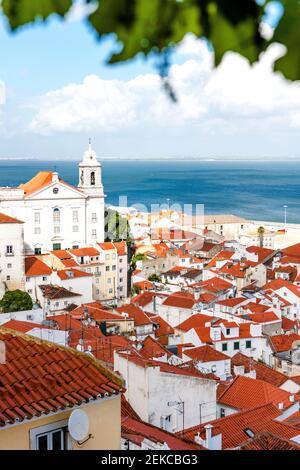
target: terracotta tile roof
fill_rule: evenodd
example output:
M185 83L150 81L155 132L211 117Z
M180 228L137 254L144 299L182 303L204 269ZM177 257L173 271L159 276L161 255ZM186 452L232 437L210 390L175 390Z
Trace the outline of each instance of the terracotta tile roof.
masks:
M109 310L105 309L100 305L96 303L92 304L83 304L72 311L73 318L84 319L85 311L86 310L90 317L99 322L104 321L124 321L129 320L134 318L132 317L127 317L123 316L119 313Z
M218 277L214 277L209 279L198 284L199 287L202 287L207 290L211 292L219 292L224 291L232 287L232 284L226 280L223 279Z
M274 404L269 403L252 409L232 414L226 417L215 420L210 422L213 426L212 432L213 436L222 433L222 449L233 449L244 443L248 436L245 432L249 429L255 434L262 431L267 431L273 433L278 436L289 439L299 435L299 430L283 423L275 420L282 413ZM185 430L184 437L193 443L195 436L199 433L202 438L205 438L205 427L208 423L207 423Z
M144 311L137 306L133 304L126 304L124 305L116 308L116 311L122 314L123 313L127 313L129 317L134 319L135 325L136 326L141 326L145 325L152 324L152 322L149 318L144 312Z
M225 405L240 410L250 409L264 404L271 403L277 405L282 402L286 406L291 406L290 393L262 380L252 378L244 376L237 376L232 382L218 398L218 404Z
M281 250L284 255L292 256L293 257L300 258L300 243L298 243L288 247Z
M95 248L91 247L85 247L81 248L69 250L70 253L77 257L81 257L88 256L88 257L99 256L100 252Z
M51 251L51 253L61 260L69 259L73 259L69 252L65 250L55 250Z
M253 253L257 255L258 257L258 261L259 263L263 262L271 256L276 254L276 250L266 248L262 247L254 246L250 246L245 249L250 253Z
M24 191L26 195L28 195L52 183L52 181L53 173L48 171L39 171L31 180L24 184L19 185Z
M52 273L52 269L40 259L34 256L29 256L25 258L25 273L26 277L37 276L51 275Z
M230 298L222 300L216 302L216 304L224 306L233 307L234 307L248 300L244 297L236 297L234 298Z
M151 337L147 336L142 343L142 347L143 348L139 349L139 354L141 354L144 358L149 359L159 358L166 355L167 359L173 355L157 341Z
M250 302L248 303L242 307L245 310L250 310L250 312L255 313L263 313L267 311L271 308L270 306L258 303L252 302Z
M16 224L20 224L25 223L15 218L2 213L0 213L0 224L12 224L12 223Z
M140 418L133 408L126 399L124 394L122 394L121 399L121 413L122 417L127 417L132 418L136 420L140 420Z
M61 280L67 280L75 278L88 277L92 276L92 274L87 272L76 269L64 269L66 270L61 270L57 271L57 274Z
M45 171L39 171L31 180L24 184L22 184L18 187L22 188L27 196L51 184L53 180L53 172ZM60 178L58 178L59 183L69 187L78 192L82 194L81 191L77 188L67 183Z
M143 281L134 282L133 285L134 286L140 288L142 290L148 290L153 288L153 283L147 280L143 280Z
M296 321L291 320L288 318L284 316L282 316L282 330L286 331L290 331L295 329L296 327Z
M234 366L239 366L243 365L245 373L247 373L251 370L256 370L256 378L262 380L271 384L277 387L279 387L289 379L289 378L282 373L275 370L265 364L261 362L256 361L246 356L239 352L239 353L235 354L231 359L231 366L233 376L234 374ZM290 379L293 380L292 376Z
M274 335L269 337L269 340L275 352L282 352L287 351L291 349L295 341L300 341L300 335L299 335L295 333L290 333L292 334L286 334Z
M153 298L154 298L156 294L153 292L144 292L140 294L139 294L133 298L132 299L132 303L133 303L140 306L140 307L144 307L149 304L153 302Z
M121 256L127 255L127 245L126 241L121 241L119 242L113 242L113 244L117 250L118 255Z
M35 328L43 328L42 324L25 321L15 320L10 320L2 324L3 327L11 329L17 331L25 333Z
M82 329L82 325L80 321L76 319L73 318L72 314L68 313L64 314L47 316L47 320L54 322L57 326L59 330L65 331L76 330L80 330Z
M112 242L105 242L103 243L97 243L99 247L103 250L115 250L116 248Z
M244 444L242 444L239 450L255 451L260 450L267 451L283 451L300 450L300 445L290 440L279 437L269 432L265 431L257 434L254 437Z
M170 450L203 450L203 448L195 443L186 442L186 441L170 433L152 425L144 422L140 420L135 419L125 416L127 417L122 417L121 427L122 437L136 443L137 443L139 446L144 439L148 439L157 443L163 444L166 443Z
M190 309L197 303L193 295L188 293L180 292L179 293L175 293L168 296L166 300L163 303L163 305L168 306L181 308Z
M210 324L213 318L213 317L204 314L198 313L192 315L184 321L175 327L175 328L186 332L193 328L204 327L206 323Z
M0 426L17 423L26 419L30 419L51 413L61 411L107 396L117 394L122 391L123 387L121 379L109 371L92 357L67 348L0 327L0 340L5 342L6 350L6 364L0 364Z
M288 281L281 279L274 279L276 280L272 280L262 287L262 290L266 290L270 289L274 291L275 291L283 287L287 288L288 289L294 294L298 297L300 298L300 287L292 284Z
M260 313L248 314L247 317L249 320L255 323L263 323L276 322L280 322L281 324L281 319L273 312L263 312L265 313Z
M195 360L201 362L219 361L230 360L230 357L225 355L225 354L216 350L210 346L207 345L199 347L190 349L185 349L183 350L183 354L187 355L189 357L193 360Z
M158 326L158 328L156 328L154 332L159 341L161 337L172 335L174 334L174 328L166 322L163 318L158 315L150 315L149 313L149 317L154 324L155 322Z
M51 285L40 285L39 287L43 294L43 296L49 299L56 299L74 297L82 295L68 290L63 287L59 286Z

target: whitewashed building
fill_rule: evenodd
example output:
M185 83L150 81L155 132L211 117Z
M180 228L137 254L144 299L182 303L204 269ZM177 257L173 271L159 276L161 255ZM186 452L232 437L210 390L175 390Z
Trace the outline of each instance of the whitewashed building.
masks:
M0 213L0 300L6 290L24 289L25 285L24 251L24 247L23 222L17 219L11 217L5 214Z
M0 210L25 222L24 227L25 248L27 254L40 254L51 250L68 249L91 245L104 240L104 197L102 181L101 166L90 143L88 149L84 152L83 159L79 166L79 182L78 187L74 187L62 180L57 172L47 171L41 171L28 182L17 187L0 187Z

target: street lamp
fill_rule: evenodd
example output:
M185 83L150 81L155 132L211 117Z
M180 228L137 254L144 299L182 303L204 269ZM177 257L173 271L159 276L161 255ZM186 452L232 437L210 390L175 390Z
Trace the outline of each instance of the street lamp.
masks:
M287 215L287 210L288 206L286 205L283 206L284 210L284 217L285 223L284 221L284 226L286 229Z

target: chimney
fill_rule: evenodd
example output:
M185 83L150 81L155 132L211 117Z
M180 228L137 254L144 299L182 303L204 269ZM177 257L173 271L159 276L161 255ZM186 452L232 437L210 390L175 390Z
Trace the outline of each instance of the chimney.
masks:
M198 301L200 297L200 290L195 290L194 293L194 297L196 301Z
M281 401L279 404L278 402L278 408L279 410L283 410L284 409L284 405Z
M290 402L294 403L295 401L295 396L294 395L290 395L289 400L290 398Z

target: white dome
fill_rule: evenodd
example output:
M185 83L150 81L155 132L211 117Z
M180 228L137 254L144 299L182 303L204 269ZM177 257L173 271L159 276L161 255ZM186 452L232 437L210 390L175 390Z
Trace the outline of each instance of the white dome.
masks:
M84 152L83 157L83 159L80 165L89 166L100 166L100 163L98 162L96 152L92 149L91 142L90 140L89 142L88 149Z

